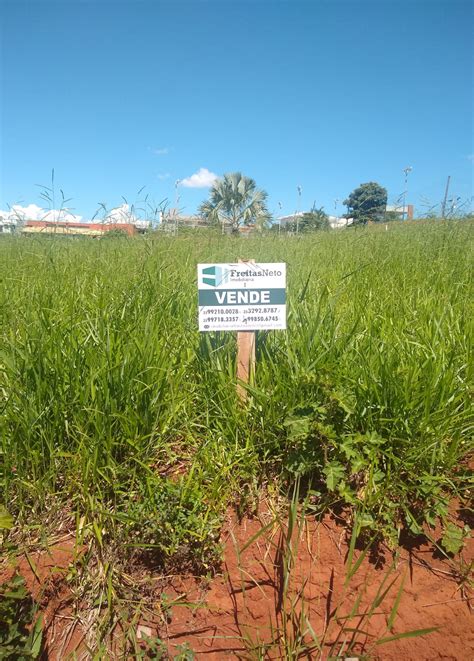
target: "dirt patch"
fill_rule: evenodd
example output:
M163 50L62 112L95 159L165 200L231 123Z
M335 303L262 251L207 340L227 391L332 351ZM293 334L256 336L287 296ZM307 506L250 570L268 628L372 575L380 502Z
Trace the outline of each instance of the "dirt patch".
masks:
M307 522L298 539L293 535L293 561L288 582L288 549L284 537L270 528L265 535L259 537L243 551L239 551L261 530L262 523L256 520L233 526L226 534L224 572L212 581L204 597L200 583L177 577L173 582L173 597L197 604L195 608L173 606L166 636L171 654L186 642L199 658L220 659L231 658L288 658L293 650L301 650L301 658L320 658L311 629L321 642L324 659L337 652L350 656L369 651L372 657L389 661L402 659L467 659L474 648L473 625L467 582L461 588L453 573L453 563L433 558L433 551L423 542L418 548L402 552L396 561L387 549L378 549L377 553L367 555L345 589L348 549L345 530L328 518L323 523ZM381 645L376 644L380 639L419 629L427 629L437 627L437 631L421 637L403 638ZM359 597L360 603L355 610L358 614L366 612L390 585L387 593L370 617L359 616L345 620ZM402 580L403 589L393 626L387 627ZM465 560L473 557L472 543L463 554ZM353 627L366 632L354 635ZM348 642L344 648L339 645L344 639ZM352 650L346 648L352 640Z
M347 584L349 548L346 529L328 516L321 523L308 519L300 530L295 531L289 544L287 529L269 523L271 516L267 514L258 519L230 520L223 535L224 557L220 573L208 580L186 576L152 577L160 587L148 597L148 618L136 624L138 639L142 632L162 639L172 657L187 648L193 650L196 659L284 659L299 650L300 658L326 658L336 652L351 657L369 653L371 658L389 661L443 659L462 660L473 657L474 643L468 572L460 576L474 556L472 539L458 559L438 559L423 538L413 540L409 550L401 550L396 558L387 547L381 547L366 555ZM70 658L90 659L84 643L85 630L73 609L73 597L64 580L68 569L79 557L72 539L43 552L20 558L16 566L44 614L45 659L60 661ZM379 646L378 641L410 631L434 627L437 631L418 637L398 639ZM11 566L0 578L4 580L16 570ZM360 557L361 551L356 549L352 562ZM316 635L322 650L318 651L315 641Z

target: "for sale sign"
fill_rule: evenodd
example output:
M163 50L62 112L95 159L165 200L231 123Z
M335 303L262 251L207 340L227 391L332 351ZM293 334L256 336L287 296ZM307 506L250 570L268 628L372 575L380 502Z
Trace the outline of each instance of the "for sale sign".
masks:
M199 331L228 331L286 329L286 263L266 263L241 262L221 264L198 264Z

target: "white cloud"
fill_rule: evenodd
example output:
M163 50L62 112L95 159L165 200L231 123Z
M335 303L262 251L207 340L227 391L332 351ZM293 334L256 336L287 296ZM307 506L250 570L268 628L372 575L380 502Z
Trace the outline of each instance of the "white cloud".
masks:
M41 220L81 222L83 217L72 213L66 209L56 209L50 210L42 208L35 204L29 204L26 206L18 205L14 205L7 211L0 210L0 217L8 221L16 223L30 220Z
M134 213L129 204L125 203L119 206L114 208L108 212L105 218L105 222L116 223L136 223L139 219Z
M163 147L161 148L152 148L151 150L153 154L158 155L166 155L170 152L170 148L168 147Z
M157 179L161 180L165 180L169 178L170 177L170 173L161 173L157 175Z
M18 205L13 205L9 210L5 211L0 210L0 221L5 221L13 223L24 222L30 220L35 220L81 222L89 222L84 220L82 216L74 214L67 209L53 210L47 210L35 204L30 204L26 206ZM130 223L134 224L138 227L145 227L149 225L148 221L140 220L128 203L123 204L108 211L103 221L107 223Z
M210 171L206 168L200 168L197 172L179 182L181 186L189 188L206 188L211 187L218 177L216 174Z
M110 210L104 218L103 220L105 223L124 224L133 224L137 227L145 228L149 226L151 222L142 220L135 214L132 207L127 203L123 203L123 204Z

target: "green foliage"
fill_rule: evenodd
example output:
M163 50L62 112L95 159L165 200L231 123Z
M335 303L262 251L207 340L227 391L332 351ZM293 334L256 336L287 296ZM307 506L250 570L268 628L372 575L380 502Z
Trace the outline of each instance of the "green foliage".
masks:
M416 532L446 516L448 499L467 490L471 476L465 460L470 452L472 365L472 224L468 221L393 223L387 232L376 225L352 232L321 232L296 242L273 236L240 238L210 232L176 238L154 234L129 240L85 241L39 237L5 237L0 246L0 481L14 526L44 525L47 502L75 513L98 549L112 545L128 559L135 551L150 554L159 562L193 563L206 573L218 554L217 534L226 506L250 507L260 483L281 475L281 482L303 476L312 482L321 502L346 504L364 513L363 524L394 541L403 526ZM196 322L196 263L234 261L242 256L268 262L286 260L288 267L288 331L257 334L257 371L249 390L248 407L239 406L235 386L235 335L230 333L199 334Z
M323 208L314 208L309 212L305 212L298 218L295 216L294 220L285 224L281 231L287 232L307 234L315 231L326 230L330 228L329 219ZM279 231L279 227L277 223L272 226L272 231Z
M154 661L170 659L169 658L167 647L165 643L159 638L147 636L146 634L142 634L141 639L141 645L135 645L134 654L134 658L140 661L150 661L152 658Z
M36 608L32 599L25 587L22 577L15 574L9 581L0 585L0 660L5 661L23 661L29 659L37 659L41 653L42 645L42 626L41 617L35 620Z
M444 528L441 542L444 549L450 554L454 555L460 552L464 545L465 540L470 537L470 530L468 526L461 528L450 521Z
M386 211L387 197L387 190L375 182L368 182L361 185L353 191L345 201L344 199L344 204L349 208L347 216L354 218L354 222L360 224L365 224L369 221L377 221L382 220Z
M322 207L320 208L314 208L309 212L304 213L302 218L300 222L300 230L304 233L325 229L329 229L329 220L328 216L325 212Z
M176 646L177 653L174 657L174 661L192 661L195 659L195 655L193 651L190 647L188 643L184 643Z
M100 240L110 240L125 239L129 238L126 232L117 227L111 230L106 231L100 238L102 239Z
M398 221L402 220L401 214L396 211L392 210L385 211L385 212L383 216L383 222L391 222Z
M0 530L10 530L13 526L13 518L5 508L1 505L0 506Z
M208 570L215 565L219 557L218 543L221 524L221 517L206 504L204 492L198 482L193 480L182 480L175 482L164 479L155 479L144 484L140 481L122 506L120 516L121 523L117 531L117 537L129 550L144 549L148 555L163 564L172 561L175 566L185 564L200 572Z
M217 179L211 188L209 200L202 203L199 213L212 224L229 227L233 233L237 233L242 226L255 226L259 228L265 227L270 217L266 206L267 192L257 189L255 181L238 172L226 174L221 178Z

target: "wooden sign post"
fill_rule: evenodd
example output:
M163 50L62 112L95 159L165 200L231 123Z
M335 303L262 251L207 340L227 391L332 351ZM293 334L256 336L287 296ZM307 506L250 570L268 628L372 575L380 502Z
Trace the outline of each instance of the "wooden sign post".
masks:
M256 359L256 331L237 331L237 393L241 402L244 403L247 401L247 391L239 382L247 383L251 382L255 373ZM255 260L245 260L239 259L239 263L244 263L255 264Z
M256 331L237 331L237 393L240 399L244 404L247 400L247 390L240 383L251 383L255 374L256 358Z

